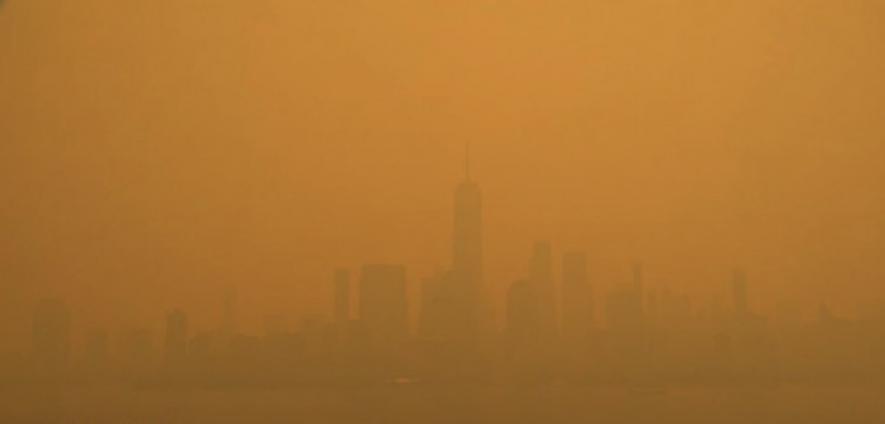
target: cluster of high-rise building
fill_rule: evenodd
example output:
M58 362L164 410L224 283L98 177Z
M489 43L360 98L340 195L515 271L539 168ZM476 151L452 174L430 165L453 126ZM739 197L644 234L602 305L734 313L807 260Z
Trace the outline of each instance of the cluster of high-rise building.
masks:
M278 317L269 317L264 337L241 334L236 327L236 295L232 291L224 295L222 321L217 330L193 333L186 313L178 308L168 312L162 337L156 338L148 330L134 330L118 336L113 346L107 332L90 332L78 360L71 356L71 316L63 301L45 301L36 308L33 323L33 350L27 362L33 376L113 376L153 383L210 382L220 384L270 384L357 381L464 381L487 380L548 381L560 379L591 383L696 383L806 381L862 381L876 376L885 381L885 362L885 316L857 321L838 320L823 306L818 321L801 326L775 326L752 309L745 274L737 270L731 279L731 306L695 307L687 295L647 287L640 264L634 267L632 280L600 296L590 287L586 253L569 251L556 258L548 241L532 245L527 275L509 285L499 327L483 277L483 250L482 193L468 173L455 192L452 261L448 269L422 279L417 323L411 323L406 266L394 264L370 264L356 271L338 269L332 274L333 293L331 319L306 318L295 333L286 330ZM559 267L559 281L554 280L554 267Z

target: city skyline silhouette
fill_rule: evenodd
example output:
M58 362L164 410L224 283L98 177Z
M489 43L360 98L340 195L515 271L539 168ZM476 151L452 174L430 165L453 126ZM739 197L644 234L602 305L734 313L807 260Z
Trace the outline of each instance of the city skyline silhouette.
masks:
M562 423L583 422L885 422L881 399L885 382L885 125L881 116L885 3L877 0L491 1L170 0L123 2L107 0L0 0L0 422L468 422Z
M404 264L365 264L356 273L344 267L329 271L331 316L302 315L296 327L285 326L278 315L267 316L263 335L239 331L237 298L242 289L229 289L218 299L218 321L209 328L192 326L185 306L167 310L161 332L132 327L118 333L99 326L85 332L71 324L76 321L64 300L48 297L33 309L31 348L1 371L6 384L27 384L23 387L101 387L120 384L146 390L264 390L331 388L348 392L355 387L413 387L433 391L504 387L573 387L579 392L626 389L635 396L665 396L673 390L772 390L784 387L849 387L877 391L884 387L882 330L885 326L885 308L878 317L850 320L835 316L825 302L819 304L817 317L797 325L757 313L751 282L744 270L736 268L721 290L729 299L707 303L648 281L643 263L634 263L628 279L604 291L595 288L585 252L569 251L555 255L551 242L537 241L530 247L525 276L509 284L501 328L494 324L482 287L483 254L482 201L479 183L472 179L467 165L464 179L453 191L451 268L420 279L420 302L410 303L407 287L415 281ZM31 417L54 422L66 416L54 400L47 411ZM466 415L440 415L442 421L476 418L477 410ZM389 419L405 419L393 410ZM764 415L772 405L753 412ZM82 348L71 340L82 337Z

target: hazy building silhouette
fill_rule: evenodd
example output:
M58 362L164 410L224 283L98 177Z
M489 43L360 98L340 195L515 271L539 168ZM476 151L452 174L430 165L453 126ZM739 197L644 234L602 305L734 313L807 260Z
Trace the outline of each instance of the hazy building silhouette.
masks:
M662 291L659 302L658 315L659 324L668 327L674 327L685 326L692 317L692 306L691 301L687 295L683 294L675 294L670 289L665 287Z
M641 331L644 325L645 318L644 307L644 301L643 274L641 265L638 264L633 266L633 276L632 283L628 286L616 288L610 295L607 302L606 315L608 328L615 333L637 333Z
M478 185L471 178L470 173L469 150L465 159L465 179L456 189L454 198L452 271L449 282L454 285L455 293L451 293L461 304L459 313L464 314L469 327L461 330L471 332L486 324L483 320L490 320L489 304L485 298L485 290L483 284L483 239L482 216L482 196Z
M511 285L507 293L506 322L506 332L511 339L518 341L522 341L528 338L535 338L541 330L540 299L537 294L534 287L529 280L518 280Z
M537 292L537 287L529 279L514 281L507 294L507 325L504 341L502 363L506 378L522 382L536 382L548 380L553 377L560 364L557 349L558 343L554 340L549 321L544 321L542 299Z
M482 197L479 186L471 179L468 149L465 159L465 178L455 189L453 207L452 266L448 272L440 273L422 289L427 299L426 303L432 310L427 311L426 330L423 334L430 336L439 342L466 347L474 345L481 332L491 328L492 322L491 304L487 298L483 280L483 254Z
M165 340L164 349L165 359L170 362L177 362L182 360L186 356L188 341L188 319L185 313L179 309L174 309L167 314L166 321Z
M587 276L587 262L586 255L581 252L570 252L563 255L561 280L562 300L562 326L563 334L570 338L577 338L587 336L592 326L594 314L592 293Z
M738 270L733 273L731 287L734 310L733 319L729 321L731 325L726 326L724 333L729 339L729 350L725 356L726 369L731 373L731 377L736 381L771 381L779 374L777 362L775 358L776 346L771 336L768 326L767 318L753 312L750 304L746 274L742 270Z
M607 327L613 333L624 334L637 332L643 327L643 320L642 299L636 293L633 287L617 287L607 296L605 313Z
M67 306L63 301L56 299L45 299L38 304L34 313L32 332L32 350L33 358L38 366L44 371L58 371L65 367L69 361L71 350L71 321L70 312Z
M642 269L640 265L635 265L633 269L633 279L631 283L617 287L607 296L605 312L609 336L610 347L622 376L633 374L639 371L640 367L645 365L647 346L646 320L643 305L643 290Z
M557 309L556 304L557 300L553 272L552 251L549 242L536 242L533 246L532 256L530 261L529 274L529 282L532 287L532 290L538 298L538 313L539 325L541 329L545 334L552 335L556 334L558 330L557 319Z
M192 362L202 365L207 365L216 359L216 358L222 350L222 346L223 339L218 332L210 331L196 331L194 335L189 340L187 346L187 356L195 360Z
M379 347L389 347L400 343L405 340L408 332L408 321L405 267L398 265L382 265L377 264L363 266L359 284L359 318L363 327L367 330L375 345Z
M436 351L447 350L447 356L463 354L474 351L483 335L490 335L493 323L491 307L483 281L482 197L479 187L470 177L469 150L465 158L465 177L455 190L453 213L452 266L447 272L439 272L421 282L421 306L419 322L419 334L423 341L431 344Z
M152 333L148 329L137 328L125 331L118 339L116 346L121 366L125 376L134 377L142 374L148 370L154 363L155 357L154 345Z
M441 342L452 332L450 324L450 316L455 307L450 304L451 300L445 290L451 285L448 281L448 273L437 272L433 275L422 280L420 288L420 305L418 327L419 336L425 341Z

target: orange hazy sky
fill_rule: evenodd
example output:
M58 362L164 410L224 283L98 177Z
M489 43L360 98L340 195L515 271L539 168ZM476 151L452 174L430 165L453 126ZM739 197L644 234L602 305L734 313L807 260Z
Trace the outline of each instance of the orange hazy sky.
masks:
M0 12L0 336L27 332L30 309L37 297L61 296L71 305L77 328L158 325L166 309L177 305L189 310L198 328L219 320L222 287L238 287L244 327L258 328L264 315L327 312L332 268L378 262L405 263L412 284L450 261L452 191L461 178L464 144L471 142L474 170L485 196L487 282L499 294L525 271L531 242L550 239L556 252L581 248L589 253L592 279L599 292L629 278L629 264L642 260L651 284L690 292L701 303L722 296L732 267L746 268L758 309L802 313L827 300L840 312L853 315L856 305L885 297L885 119L885 3L874 0L379 1L199 0L6 0Z

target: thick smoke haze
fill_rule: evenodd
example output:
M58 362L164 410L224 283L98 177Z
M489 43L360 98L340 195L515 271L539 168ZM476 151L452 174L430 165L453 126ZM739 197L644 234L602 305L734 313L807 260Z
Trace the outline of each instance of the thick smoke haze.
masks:
M0 0L0 422L455 422L562 423L587 422L885 422L882 393L885 382L885 77L885 2L874 0L461 0L437 1L391 0Z
M405 263L410 293L416 299L419 280L450 264L452 190L463 177L464 145L470 142L474 178L483 186L485 231L485 281L492 289L500 322L506 288L525 273L533 241L550 240L556 255L573 248L587 251L590 281L601 291L630 280L630 265L642 261L649 284L681 290L702 302L728 301L731 269L747 271L756 308L770 316L811 318L822 301L843 316L858 316L885 296L885 186L885 128L881 116L885 72L883 6L879 1L483 1L199 1L7 1L0 12L0 320L4 351L27 347L32 309L41 297L63 297L71 307L74 328L144 326L159 329L167 309L186 307L195 328L220 321L224 291L235 286L240 298L238 314L245 330L261 331L267 315L279 315L292 324L304 314L330 314L332 269L372 263Z

